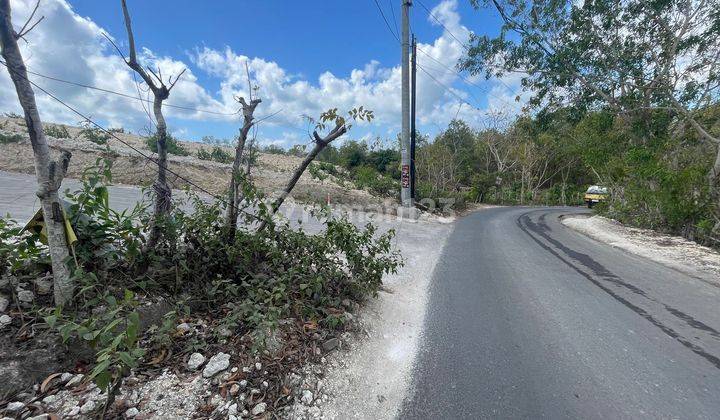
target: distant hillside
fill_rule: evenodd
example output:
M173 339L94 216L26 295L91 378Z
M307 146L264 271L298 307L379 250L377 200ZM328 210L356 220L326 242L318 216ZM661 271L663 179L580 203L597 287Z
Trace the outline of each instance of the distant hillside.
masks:
M108 139L106 144L97 144L89 140L87 135L81 135L82 128L58 124L46 123L46 131L53 134L67 133L68 138L58 138L48 135L48 139L52 152L57 153L62 148L73 152L68 174L69 178L80 178L83 170L95 164L98 157L105 156L113 162L114 183L145 186L152 185L156 171L155 165L141 156L130 147L113 138ZM202 143L179 141L180 146L189 152L188 156L168 155L168 168L214 194L224 194L230 175L231 165L197 158L198 151L202 148L208 150L212 147ZM363 190L359 190L346 181L337 182L331 177L321 180L312 177L309 170L301 178L292 195L295 200L308 203L326 203L329 197L332 204L350 204L364 206L379 204L382 200ZM33 155L23 118L0 117L0 170L24 173L34 173ZM302 159L294 156L260 153L250 176L258 188L269 194L282 188ZM144 137L117 131L115 135L128 144L148 155L152 155ZM173 188L182 188L186 183L169 173L169 181ZM233 147L222 147L228 153L234 155Z

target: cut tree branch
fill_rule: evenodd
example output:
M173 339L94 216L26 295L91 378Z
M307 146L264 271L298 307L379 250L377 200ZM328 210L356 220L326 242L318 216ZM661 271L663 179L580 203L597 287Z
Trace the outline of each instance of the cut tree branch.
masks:
M347 125L338 121L335 126L328 135L322 137L314 130L312 134L314 139L315 145L311 151L307 155L303 161L293 174L293 175L282 192L273 202L270 207L270 213L269 217L272 218L286 199L291 193L301 176L310 164L325 147L333 141L347 132ZM265 220L259 226L258 231L263 230L268 222Z

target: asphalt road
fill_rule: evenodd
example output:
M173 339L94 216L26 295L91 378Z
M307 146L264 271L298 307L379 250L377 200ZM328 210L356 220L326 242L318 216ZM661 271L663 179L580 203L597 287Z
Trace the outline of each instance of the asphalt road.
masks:
M560 216L584 210L563 208L496 208L475 213L457 222L433 275L423 341L414 372L411 394L406 400L400 418L718 418L720 414L720 289L701 280L597 242L561 225Z
M412 391L404 403L400 418L718 418L720 414L720 289L704 281L597 242L560 225L560 216L585 210L565 208L498 208L476 212L456 222L433 274L421 348L413 375ZM0 172L0 213L25 221L38 207L33 176ZM143 196L136 187L111 187L111 204L118 210L131 206ZM428 239L415 234L412 228L402 228L397 234L401 247ZM78 181L66 180L64 187L75 189ZM393 223L381 222L382 227L393 227Z

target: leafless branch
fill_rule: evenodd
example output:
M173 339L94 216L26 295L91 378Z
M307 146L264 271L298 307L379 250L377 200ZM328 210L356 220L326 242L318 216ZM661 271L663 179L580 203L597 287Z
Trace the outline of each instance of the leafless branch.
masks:
M128 35L129 51L129 63L137 64L137 59L135 45L134 36L132 31L130 14L127 7L126 0L121 0L126 29Z
M168 89L169 91L172 90L175 85L180 79L182 75L186 72L187 68L184 68L178 75L175 80L176 81L172 81L172 75L169 79L169 81L170 85Z
M157 74L159 73L159 69L158 67L158 73L156 73L150 66L146 66L147 69L153 77L154 76L159 82L161 86L163 83L161 76L161 74Z
M19 39L21 38L32 30L38 23L44 19L44 15L34 24L26 31L26 28L30 23L33 19L38 9L40 4L40 0L38 0L36 3L34 8L29 17L23 26L17 34L15 39Z
M26 30L19 33L17 36L18 39L24 39L25 34L26 35L34 29L45 17L43 16L41 16L33 25Z
M125 56L121 50L107 34L103 32L102 34L111 44L116 50L121 57L122 57L123 61L127 62L127 60Z

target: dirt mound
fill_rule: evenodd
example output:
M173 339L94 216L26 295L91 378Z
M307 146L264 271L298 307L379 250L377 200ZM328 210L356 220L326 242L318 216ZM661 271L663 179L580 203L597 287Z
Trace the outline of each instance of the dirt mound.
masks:
M73 153L67 177L79 179L86 168L93 166L99 157L105 157L113 162L113 179L115 183L143 186L151 185L156 175L156 165L139 154L155 157L146 145L144 137L124 132L113 133L123 142L111 137L105 145L96 144L81 135L81 128L49 123L45 126L64 127L70 138L47 137L52 151L57 156L62 148ZM189 152L189 156L168 155L168 168L203 189L213 194L225 194L232 165L196 158L200 147L209 148L201 143L179 141L180 145ZM291 196L298 201L308 203L324 203L328 201L334 204L352 204L367 207L382 203L380 199L365 191L341 186L329 179L321 181L313 178L306 172L301 178ZM34 160L24 120L17 118L0 118L0 136L9 137L18 134L22 138L17 141L0 141L0 170L24 173L34 173ZM268 195L282 189L294 170L302 162L300 157L260 153L251 175L256 186ZM169 173L169 181L174 189L186 187L188 183ZM229 153L234 154L234 148L222 147Z

